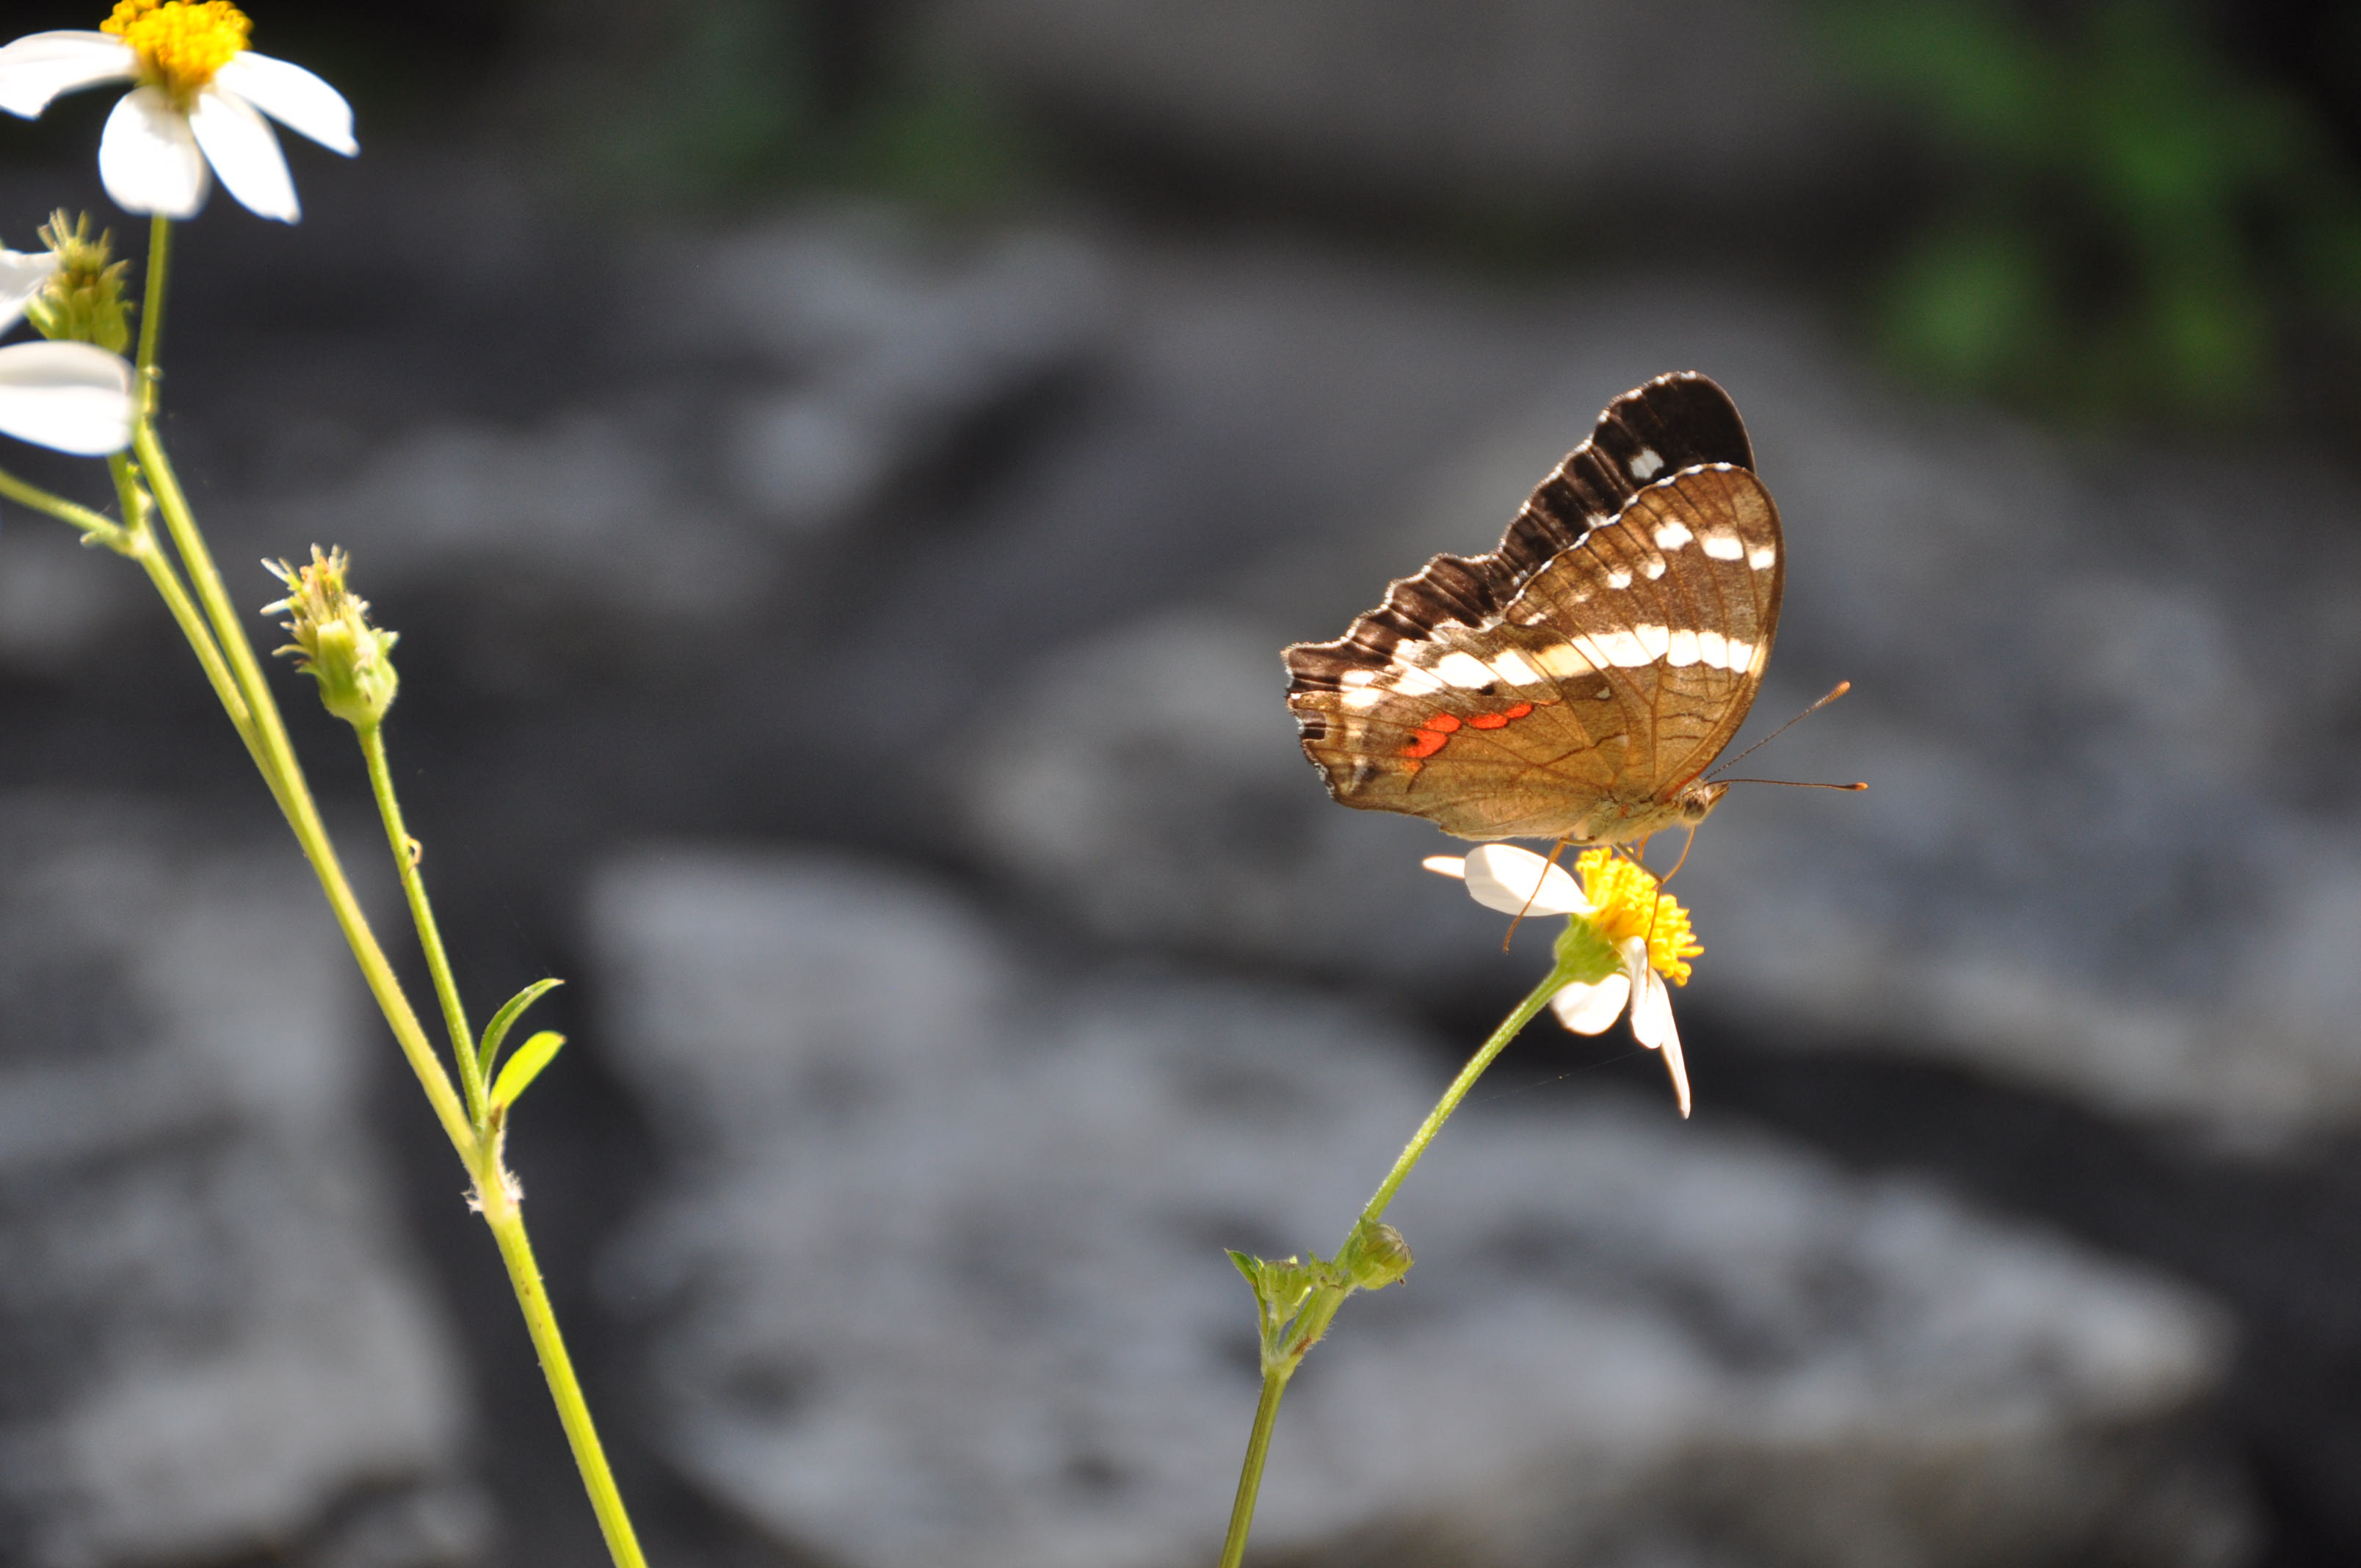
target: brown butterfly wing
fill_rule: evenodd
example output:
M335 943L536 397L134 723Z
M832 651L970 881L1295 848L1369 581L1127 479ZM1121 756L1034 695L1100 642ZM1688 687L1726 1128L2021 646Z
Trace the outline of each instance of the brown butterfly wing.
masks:
M1608 521L1523 572L1503 559L1544 495L1538 491L1499 555L1436 558L1419 576L1395 583L1384 605L1335 642L1290 648L1290 693L1305 751L1344 805L1422 815L1451 834L1476 839L1570 836L1587 841L1623 839L1667 825L1670 798L1701 773L1737 730L1752 701L1775 630L1784 578L1784 543L1770 494L1744 466L1721 462L1681 470L1631 492ZM1543 488L1563 478L1592 444L1586 444Z

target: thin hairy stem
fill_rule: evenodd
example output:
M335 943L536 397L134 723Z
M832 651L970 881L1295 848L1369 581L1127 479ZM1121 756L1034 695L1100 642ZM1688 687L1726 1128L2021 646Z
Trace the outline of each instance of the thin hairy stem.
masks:
M159 400L157 357L159 345L171 249L172 220L159 214L152 217L146 269L145 290L136 364L138 373L138 411L143 417L152 416Z
M1313 1288L1287 1327L1283 1345L1265 1348L1262 1390L1242 1470L1219 1568L1239 1568L1250 1530L1278 1408L1286 1386L1310 1349L1323 1338L1352 1289L1349 1285L1325 1285ZM1555 969L1519 1003L1466 1064L1410 1140L1365 1207L1338 1257L1348 1255L1356 1239L1377 1225L1404 1180L1487 1069L1571 978L1565 971Z
M1291 1365L1285 1367L1267 1366L1245 1460L1219 1568L1240 1568L1251 1526L1278 1410L1291 1372Z
M128 531L100 513L0 470L0 496L51 516L79 530L88 539L121 553L128 553Z
M426 959L450 1036L471 1120L479 1129L488 1124L483 1075L459 993L419 867L419 846L407 834L390 770L381 725L371 724L357 729L373 792L422 949Z
M613 1476L554 1313L518 1209L504 1184L480 1190L485 1218L497 1240L588 1497L616 1568L645 1568L645 1559Z
M1376 1223L1436 1135L1494 1059L1548 1003L1550 997L1565 985L1568 977L1554 970L1507 1017L1461 1070L1405 1147L1366 1206L1360 1220L1364 1225Z

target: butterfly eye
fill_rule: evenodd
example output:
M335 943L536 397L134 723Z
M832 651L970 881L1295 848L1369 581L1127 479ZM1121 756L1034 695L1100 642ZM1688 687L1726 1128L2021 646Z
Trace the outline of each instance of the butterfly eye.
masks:
M1693 827L1705 819L1727 791L1728 785L1725 782L1694 785L1680 796L1677 808L1680 823Z

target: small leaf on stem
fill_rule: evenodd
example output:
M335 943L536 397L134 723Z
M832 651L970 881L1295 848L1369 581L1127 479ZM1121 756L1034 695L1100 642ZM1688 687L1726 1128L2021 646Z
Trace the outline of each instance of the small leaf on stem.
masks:
M561 979L548 978L533 983L521 991L502 1006L486 1026L478 1048L479 1071L489 1077L500 1046L519 1016L534 1002L549 991L564 983Z
M531 1036L513 1055L500 1071L489 1095L489 1109L495 1114L500 1113L518 1098L566 1043L566 1037L553 1031L542 1031Z

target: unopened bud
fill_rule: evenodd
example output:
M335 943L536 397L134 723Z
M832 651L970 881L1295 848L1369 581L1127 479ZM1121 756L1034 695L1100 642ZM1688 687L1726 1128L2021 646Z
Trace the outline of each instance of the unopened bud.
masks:
M295 641L275 652L298 658L298 669L315 677L324 707L360 730L376 727L395 697L399 680L389 655L399 633L370 627L367 619L368 604L345 587L346 556L340 548L324 553L314 544L310 564L297 568L283 562L263 564L291 589L286 598L266 607L264 613L288 613L282 626Z
M1401 1234L1389 1223L1361 1224L1337 1261L1346 1269L1355 1288L1376 1291L1401 1279L1415 1261Z

